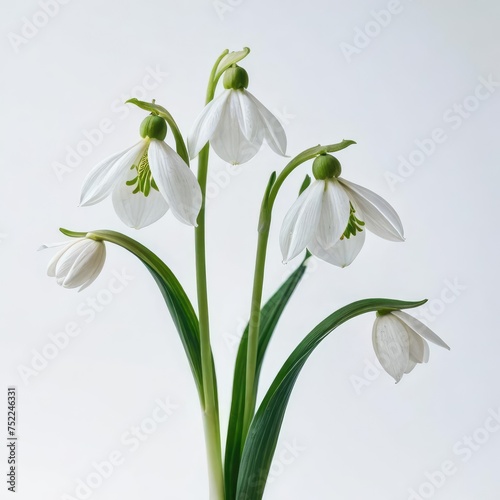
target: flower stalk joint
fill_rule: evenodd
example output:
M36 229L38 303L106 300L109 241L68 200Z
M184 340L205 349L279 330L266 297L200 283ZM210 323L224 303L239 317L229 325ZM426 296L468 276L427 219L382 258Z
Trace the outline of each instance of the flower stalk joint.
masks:
M145 118L142 122L140 126L140 134L142 138L148 137L152 139L156 139L162 141L165 139L167 132L167 126L166 122L162 117L152 114Z
M225 71L223 81L223 85L225 89L239 90L247 88L249 83L249 77L247 71L241 67L236 65L234 65Z
M338 178L341 173L341 165L338 159L331 155L326 153L318 156L314 160L312 168L314 177L318 180L323 180L333 178Z

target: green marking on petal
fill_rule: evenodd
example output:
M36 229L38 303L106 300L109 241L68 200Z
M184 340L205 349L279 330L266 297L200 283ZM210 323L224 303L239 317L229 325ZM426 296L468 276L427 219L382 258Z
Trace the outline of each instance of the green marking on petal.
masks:
M363 232L363 226L365 226L365 222L362 221L356 217L355 212L356 212L352 204L350 204L350 215L348 223L346 229L341 238L342 240L344 237L348 239L352 236L354 236L359 232Z
M148 158L148 151L146 150L140 160L138 165L134 165L130 168L137 170L137 176L133 179L126 181L126 186L136 186L134 190L133 189L133 194L142 193L146 198L150 193L152 188L159 192L159 190L156 183L153 178L150 168Z

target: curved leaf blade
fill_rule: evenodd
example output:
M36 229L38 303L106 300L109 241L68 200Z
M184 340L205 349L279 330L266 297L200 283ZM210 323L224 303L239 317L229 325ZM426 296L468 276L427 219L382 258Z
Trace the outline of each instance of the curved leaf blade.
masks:
M116 244L127 250L139 258L149 271L155 280L163 296L188 358L200 398L203 404L203 385L198 318L190 301L179 281L167 265L157 256L146 247L135 240L118 232L105 230L94 231L87 233L78 233L60 229L65 235L73 237L95 237L101 240Z
M271 385L252 422L243 451L238 480L236 500L261 500L264 492L269 471L290 396L301 370L308 358L317 346L336 328L347 321L359 315L369 312L373 312L381 309L394 310L418 307L427 301L411 302L406 302L389 299L365 299L345 306L329 316L315 327L303 340L292 353L284 364Z

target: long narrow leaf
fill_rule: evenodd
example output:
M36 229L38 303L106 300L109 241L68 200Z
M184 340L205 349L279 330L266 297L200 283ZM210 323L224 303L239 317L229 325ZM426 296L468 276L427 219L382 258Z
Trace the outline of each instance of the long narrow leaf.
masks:
M74 237L94 236L105 241L116 244L126 249L140 259L152 275L161 291L185 350L195 381L200 398L203 404L203 386L198 318L188 297L175 275L163 261L146 247L135 240L118 232L105 230L94 231L90 233L77 233L61 229L64 234Z
M383 309L392 310L411 308L420 306L426 301L412 302L405 302L388 299L366 299L348 305L335 312L319 324L309 333L288 358L274 380L259 408L252 422L242 455L238 480L236 500L261 500L263 495L269 472L289 398L300 371L310 355L325 337L343 323L359 315Z
M226 500L234 500L236 496L236 491L239 469L243 447L243 419L245 403L245 396L246 386L245 381L248 339L248 324L240 342L235 366L231 408L226 445L225 462ZM262 308L260 325L256 372L256 385L258 382L263 360L268 346L277 324L282 313L305 272L307 256L301 264Z

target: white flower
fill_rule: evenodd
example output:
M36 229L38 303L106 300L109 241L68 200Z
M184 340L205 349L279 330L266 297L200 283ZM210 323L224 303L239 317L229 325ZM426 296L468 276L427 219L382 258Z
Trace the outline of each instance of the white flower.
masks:
M395 379L396 383L400 381L403 375L411 372L417 363L427 363L429 356L429 350L428 341L450 350L449 346L425 325L421 322L403 311L393 311L386 314L378 315L373 326L373 346L377 357L385 371Z
M280 244L284 261L288 261L296 256L306 248L315 256L332 264L342 267L349 265L358 254L365 241L365 228L385 239L393 241L404 241L402 224L395 210L381 197L365 188L339 177L340 165L336 159L330 156L325 158L333 158L335 170L331 170L332 176L316 179L298 198L285 216L280 235ZM324 177L315 170L315 176ZM323 161L325 157L317 157ZM316 160L313 169L317 166Z
M106 250L104 242L88 238L77 238L68 243L66 242L50 246L56 246L65 245L54 256L49 263L47 271L48 276L55 277L58 284L65 288L75 288L80 287L79 292L90 285L98 276L104 265L106 254ZM41 248L48 248L49 246L45 245Z
M225 78L224 83L226 90L206 106L196 120L188 137L188 147L191 158L195 158L209 140L217 155L228 163L235 164L242 164L254 157L261 147L264 138L273 151L285 157L287 141L284 129L274 115L265 107L245 88L248 83L248 77L242 68L234 67L225 72L230 78Z
M82 189L80 206L88 206L98 203L112 193L113 204L116 212L122 221L129 226L137 229L150 225L164 215L169 208L177 219L186 224L196 226L196 220L201 207L202 199L201 189L194 174L178 154L163 141L164 135L150 130L145 137L135 145L102 161L87 175ZM156 116L149 116L143 123L150 119L165 120ZM164 130L166 135L166 123ZM141 136L143 130L141 125Z

